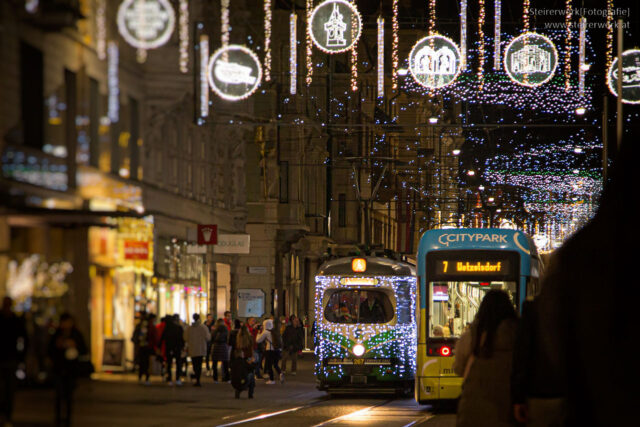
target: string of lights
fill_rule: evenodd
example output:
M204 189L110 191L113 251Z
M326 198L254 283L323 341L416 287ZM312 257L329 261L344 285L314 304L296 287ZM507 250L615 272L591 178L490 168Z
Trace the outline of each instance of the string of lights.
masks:
M398 77L399 55L398 51L399 45L399 27L398 6L399 0L393 0L392 7L392 50L391 54L392 68L392 83L391 87L394 92L398 89Z
M565 86L565 90L567 91L571 90L571 55L572 33L571 22L573 9L572 4L572 0L566 0L565 13L565 24L566 28L565 43L565 59L564 68Z
M377 98L383 98L384 96L384 30L384 19L381 15L377 19Z
M606 41L605 64L605 70L609 69L612 63L613 59L613 49L614 29L613 22L614 18L613 13L614 3L613 5L613 0L607 0L606 7L607 11L606 22L606 26L607 30L606 35Z
M306 16L307 27L306 34L306 75L305 82L307 87L311 86L313 75L313 62L312 58L313 50L313 42L311 38L311 32L310 25L313 8L313 0L306 0L305 8Z
M271 46L272 22L272 4L271 0L264 0L264 59L263 72L264 80L268 82L271 80L271 65L272 61Z
M290 14L289 25L290 36L289 43L289 65L290 87L290 94L295 95L297 91L297 15L294 11Z
M178 32L179 40L179 68L182 73L187 73L189 70L188 66L189 64L189 42L190 44L189 35L189 4L187 0L180 0L179 5L179 15L178 24L179 28Z
M466 68L467 60L467 0L461 0L460 5L460 37L461 69L463 72Z
M106 23L106 0L98 0L96 7L96 14L95 18L96 22L96 49L97 55L99 60L105 60L107 56L106 49L107 28Z
M530 22L529 18L530 8L530 0L523 0L523 15L522 13L523 21L523 32L528 32L530 29Z
M352 15L351 24L351 33L352 39L356 39L356 41L351 49L350 55L351 69L351 77L350 86L352 92L357 92L358 88L358 51L357 32L359 29L358 23L358 19L359 19L357 15ZM355 0L352 0L351 3L355 4Z
M478 90L482 91L484 83L484 77L485 49L485 37L484 33L485 13L485 0L479 0L478 34L479 39L478 46L478 61L477 78L479 83Z
M494 11L494 64L493 66L494 70L499 70L501 67L501 48L502 50L501 41L501 0L495 0Z
M436 15L436 0L429 0L428 9L429 7L429 14L428 31L428 35L434 35L435 31Z

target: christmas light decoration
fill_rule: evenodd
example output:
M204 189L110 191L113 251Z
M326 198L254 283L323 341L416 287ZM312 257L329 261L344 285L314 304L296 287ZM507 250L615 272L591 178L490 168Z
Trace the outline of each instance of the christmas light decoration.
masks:
M107 57L108 65L107 63L108 80L108 117L111 123L117 123L119 119L119 51L117 43L113 41L109 41L107 48Z
M209 46L209 37L205 34L201 34L199 41L199 51L200 57L199 61L200 97L200 118L203 119L209 116L209 97L208 74Z
M467 62L467 0L461 0L460 5L460 41L461 63L461 70L465 70Z
M613 59L613 41L614 37L613 14L613 0L607 0L606 5L607 14L606 17L606 26L607 30L606 35L606 42L605 65L607 71L611 66Z
M399 42L399 32L398 9L398 4L399 0L393 0L392 7L392 51L391 56L392 64L392 90L395 91L398 89L398 74L399 56L398 52Z
M106 0L98 0L96 7L96 14L95 18L96 26L96 49L97 55L99 60L105 60L107 56L106 51L106 39L107 35L106 26Z
M439 35L432 35L419 40L413 47L409 55L409 70L415 81L426 88L441 88L454 82L460 71L460 51L456 44L449 38Z
M628 104L640 104L640 49L631 49L622 52L622 102ZM620 96L617 92L618 78L618 58L616 57L610 66L607 72L607 84L611 93L615 96Z
M221 47L223 48L228 46L230 38L229 13L230 0L220 0L221 8Z
M271 0L264 0L264 68L264 78L267 82L271 80L271 63L272 61L271 54L272 12L272 5Z
M187 73L189 69L188 67L189 63L189 5L187 0L180 0L179 5L179 20L178 18L179 29L178 33L179 37L179 68L182 73Z
M530 27L529 15L530 7L530 0L523 0L523 30L525 33L529 31Z
M167 43L173 32L175 25L175 12L168 0L124 0L118 8L117 19L117 23L119 31L123 38L132 46L138 49L148 50L157 48Z
M435 30L436 8L436 0L429 0L429 16L428 31L428 35L433 35L435 34Z
M384 19L381 15L377 19L377 98L384 98Z
M313 48L313 42L311 38L311 31L309 27L311 20L311 16L313 9L313 0L306 0L306 5L305 9L306 13L307 31L305 32L306 36L306 75L305 82L307 87L311 85L312 81L313 73L313 64L312 60Z
M484 79L483 74L485 59L485 39L484 34L485 12L485 0L479 0L478 34L479 41L478 44L478 65L477 74L479 85L479 90L481 91L483 87Z
M358 55L357 42L358 38L356 34L357 28L360 28L358 23L356 21L357 19L354 13L351 18L351 37L356 40L353 45L351 49L350 62L351 60L351 78L350 85L352 93L358 91ZM352 0L352 2L355 7L355 0Z
M565 24L566 28L565 45L565 57L564 68L565 86L565 90L568 91L571 89L571 83L570 79L571 73L571 45L572 33L571 22L573 10L572 4L571 0L566 0L565 11Z
M350 3L346 0L326 0L312 10L308 26L311 38L314 44L322 51L326 53L333 54L345 52L353 48L361 34L362 27L360 14L354 4Z
M494 64L493 66L494 70L499 70L501 67L501 0L495 0L494 11Z
M289 64L290 86L290 94L295 96L297 89L297 17L296 13L290 13L289 26L290 33L289 46Z
M585 61L586 35L586 17L581 17L579 21L579 54L578 77L578 91L580 97L584 96L585 86L585 73L588 67Z
M542 85L552 78L558 63L558 54L554 44L548 37L534 32L526 32L515 38L510 42L505 50L504 61L504 67L510 79L514 82L525 86L529 86L533 87Z
M219 49L211 56L208 66L208 78L211 89L219 96L225 100L234 101L245 99L255 92L260 84L262 77L262 69L258 57L250 50L244 46L236 45L229 45Z

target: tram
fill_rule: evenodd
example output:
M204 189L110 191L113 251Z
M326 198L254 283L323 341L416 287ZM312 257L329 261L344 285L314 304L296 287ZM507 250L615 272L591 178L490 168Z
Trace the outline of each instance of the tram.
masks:
M533 240L520 231L505 229L439 229L427 231L421 238L417 255L418 283L418 330L417 369L415 385L415 400L422 404L440 400L455 399L460 396L463 379L455 374L453 368L455 346L460 336L473 321L483 297L489 289L500 289L507 292L519 312L525 300L538 294L542 263Z
M319 267L315 280L315 370L318 389L333 393L356 392L397 393L412 394L415 370L415 354L417 339L415 311L416 295L416 279L415 268L410 264L380 257L348 257L330 260Z

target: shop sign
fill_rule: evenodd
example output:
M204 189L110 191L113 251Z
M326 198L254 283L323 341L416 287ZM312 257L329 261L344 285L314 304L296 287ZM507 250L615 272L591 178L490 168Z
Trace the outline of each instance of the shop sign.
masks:
M222 234L218 236L218 241L214 248L214 253L219 254L250 254L250 235L246 234Z
M449 38L439 35L432 35L423 38L416 43L412 49L409 56L409 70L415 81L422 86L431 89L441 88L454 82L460 72L461 64L461 55L458 46Z
M209 61L207 73L210 87L217 95L226 100L233 101L241 100L247 98L255 92L260 84L262 77L262 70L259 58L249 49L240 45L228 45L217 50L211 57Z
M527 32L513 39L506 48L504 58L504 65L506 73L512 81L523 86L534 87L544 84L552 78L557 67L558 61L558 54L554 44L550 39L543 35L532 32Z
M312 40L317 47L324 52L332 54L344 52L351 49L359 38L362 30L361 17L355 5L344 0L327 0L318 5L313 11L308 23L309 33Z
M170 38L173 32L175 25L175 13L171 5L168 0L125 0L121 4L118 10L117 19L118 29L123 38L132 46L139 49L152 49L157 48L165 44Z
M197 228L197 241L198 245L213 245L217 244L217 225L213 224L206 224L208 225L199 224Z
M149 241L124 240L124 259L129 260L149 260Z
M268 274L268 270L267 267L257 266L249 266L247 272L249 273L247 274L264 275Z
M630 104L640 104L640 49L631 49L622 52L622 102ZM607 75L607 82L609 89L613 95L618 96L617 92L618 78L618 59L616 56L609 69Z
M264 315L265 299L265 294L263 290L259 289L238 289L238 317L260 317Z

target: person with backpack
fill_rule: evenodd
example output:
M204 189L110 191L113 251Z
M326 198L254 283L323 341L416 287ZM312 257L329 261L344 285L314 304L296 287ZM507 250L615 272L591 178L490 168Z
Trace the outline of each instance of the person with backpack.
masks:
M228 340L229 332L223 319L217 319L212 337L212 358L213 380L214 382L218 382L218 362L221 362L222 366L222 381L227 382L229 381L229 359Z
M278 365L278 362L280 358L280 350L282 347L282 342L279 330L279 325L274 325L274 320L268 319L263 322L263 331L258 335L257 340L258 344L265 342L264 349L265 364L264 369L269 376L269 380L265 384L275 384L274 377L274 368L279 375L280 381L282 384L284 381L284 374Z

